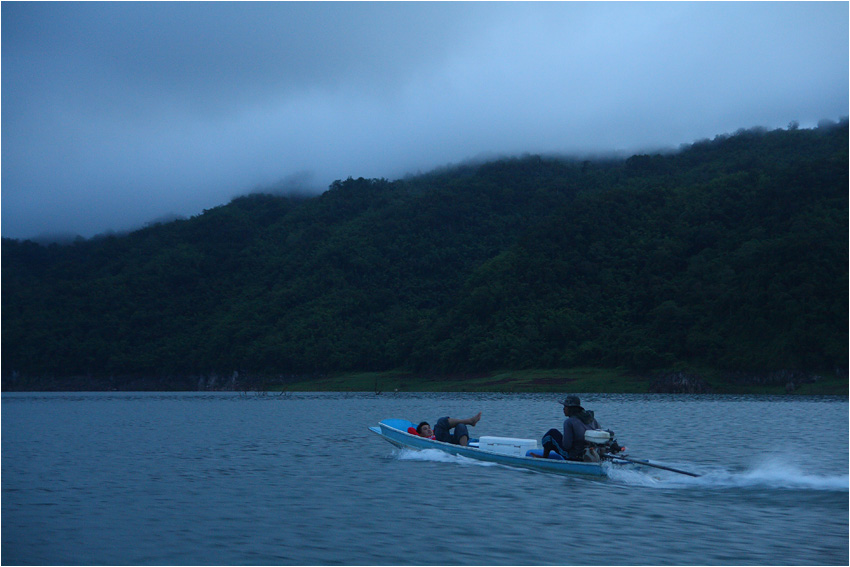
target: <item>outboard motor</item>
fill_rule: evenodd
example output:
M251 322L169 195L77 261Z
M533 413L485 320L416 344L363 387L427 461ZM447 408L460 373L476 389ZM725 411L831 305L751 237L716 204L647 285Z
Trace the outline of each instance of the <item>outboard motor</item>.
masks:
M605 454L615 454L625 450L618 445L614 437L614 432L610 430L592 429L588 429L585 433L585 440L586 444L584 461L599 462Z

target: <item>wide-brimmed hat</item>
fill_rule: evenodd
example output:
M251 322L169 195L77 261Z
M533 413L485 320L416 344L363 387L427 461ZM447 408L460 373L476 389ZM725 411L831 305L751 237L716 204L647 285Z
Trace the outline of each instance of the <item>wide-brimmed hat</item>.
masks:
M574 395L568 395L562 403L566 407L581 407L581 403L579 397Z

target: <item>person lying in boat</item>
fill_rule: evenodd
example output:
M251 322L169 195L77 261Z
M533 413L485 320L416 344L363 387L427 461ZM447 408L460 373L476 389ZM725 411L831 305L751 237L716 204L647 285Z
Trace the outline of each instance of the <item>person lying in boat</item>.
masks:
M442 417L438 419L433 429L433 431L428 422L424 421L418 424L415 430L409 430L410 433L431 439L435 439L439 441L464 446L468 445L469 437L467 425L474 427L481 418L481 412L469 418L461 419L449 417Z
M574 395L569 395L563 402L563 412L566 417L563 427L563 433L556 429L550 429L542 438L543 453L541 458L548 458L550 453L554 451L569 460L584 461L587 444L585 440L585 432L589 429L601 429L592 412L584 409L581 405L580 398Z

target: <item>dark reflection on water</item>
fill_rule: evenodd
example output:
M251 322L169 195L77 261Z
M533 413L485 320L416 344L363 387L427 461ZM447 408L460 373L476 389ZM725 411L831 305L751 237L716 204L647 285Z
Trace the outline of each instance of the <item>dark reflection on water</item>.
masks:
M2 395L2 558L4 564L343 564L355 565L456 564L643 564L846 565L848 561L848 404L845 398L625 395L583 395L603 425L613 429L632 454L705 475L697 479L656 470L622 471L605 480L554 476L436 454L399 452L366 429L384 417L434 420L443 415L465 416L484 411L475 434L533 438L562 421L556 395L392 393L301 393L261 396L224 393L55 393Z

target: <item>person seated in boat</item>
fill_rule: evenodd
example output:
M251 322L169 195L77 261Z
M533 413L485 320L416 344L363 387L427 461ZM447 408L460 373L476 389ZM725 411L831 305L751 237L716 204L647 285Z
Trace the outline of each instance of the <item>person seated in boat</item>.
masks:
M581 405L580 398L574 395L569 395L563 402L563 412L566 418L563 427L563 433L557 429L550 429L542 438L543 453L541 458L548 458L550 453L554 451L569 460L576 460L581 461L585 460L585 449L588 445L585 441L585 432L589 429L601 429L592 412L584 409Z
M477 414L469 418L461 419L449 417L442 417L438 419L433 429L428 422L424 421L418 424L416 428L416 432L419 436L443 442L464 446L468 445L469 435L467 426L475 426L481 417L481 411Z

